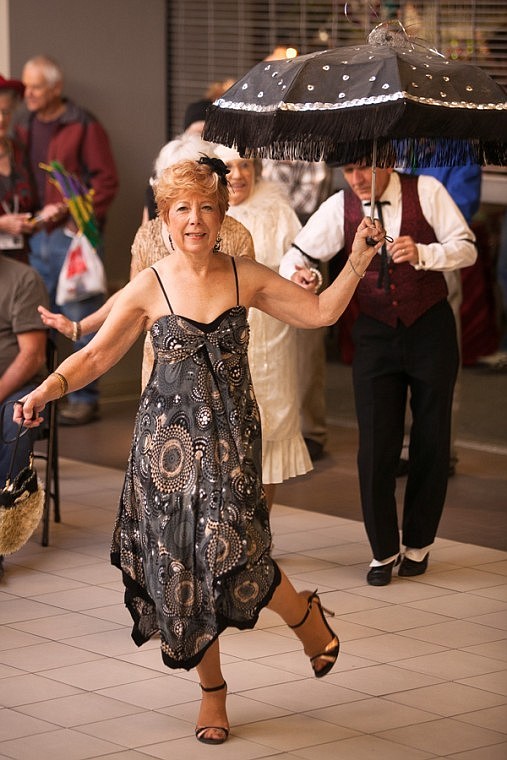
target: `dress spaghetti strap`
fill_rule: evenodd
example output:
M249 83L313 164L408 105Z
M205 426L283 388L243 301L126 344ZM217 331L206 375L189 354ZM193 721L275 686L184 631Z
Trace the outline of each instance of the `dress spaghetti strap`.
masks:
M152 266L150 268L152 269L155 274L157 278L170 310L171 314L174 314L172 307L160 277L156 269Z
M231 256L231 259L233 267L235 279L236 287L236 300L237 298L236 306L240 306L239 299L239 285L237 272L236 263L234 257L235 256Z

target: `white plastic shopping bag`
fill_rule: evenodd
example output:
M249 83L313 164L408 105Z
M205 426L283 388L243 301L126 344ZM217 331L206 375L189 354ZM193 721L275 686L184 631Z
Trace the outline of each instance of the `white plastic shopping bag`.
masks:
M56 295L56 304L61 305L71 302L80 301L90 297L107 291L107 286L104 266L97 252L93 247L86 236L78 232L74 237L68 250L58 281Z

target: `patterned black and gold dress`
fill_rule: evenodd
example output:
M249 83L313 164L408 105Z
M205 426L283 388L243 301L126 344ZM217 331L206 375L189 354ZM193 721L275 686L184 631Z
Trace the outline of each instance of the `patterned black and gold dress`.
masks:
M126 475L112 542L111 562L122 570L125 587L125 601L134 621L132 636L138 646L160 632L163 662L171 668L194 668L209 646L226 627L252 628L280 580L279 568L269 555L271 539L267 504L262 487L260 418L251 380L247 357L249 330L245 307L239 305L239 291L235 260L231 258L236 284L236 304L208 325L175 314L155 269L171 313L156 320L150 330L156 359L151 376L141 397Z

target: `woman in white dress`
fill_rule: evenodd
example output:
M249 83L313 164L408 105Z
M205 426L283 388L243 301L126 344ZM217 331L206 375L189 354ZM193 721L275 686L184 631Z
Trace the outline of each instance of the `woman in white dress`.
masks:
M263 481L269 506L273 504L276 484L311 471L312 464L300 427L296 333L294 328L254 308L248 313L251 332L249 359L254 388L261 415L263 453L262 457ZM256 260L277 272L282 255L290 246L301 227L298 218L278 185L260 178L262 164L254 159L243 159L234 149L215 145L214 151L226 164L230 172L227 176L230 191L228 215L242 223L252 235Z

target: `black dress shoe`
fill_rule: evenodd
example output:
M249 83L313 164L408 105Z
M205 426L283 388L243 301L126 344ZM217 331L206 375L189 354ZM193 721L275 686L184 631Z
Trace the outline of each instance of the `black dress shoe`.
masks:
M427 553L423 560L419 562L410 559L406 557L403 557L397 574L402 577L412 577L424 574L426 571L428 563L429 553Z
M383 586L388 585L391 581L393 568L399 563L399 557L391 562L383 565L371 567L367 574L367 581L369 585L376 586Z

